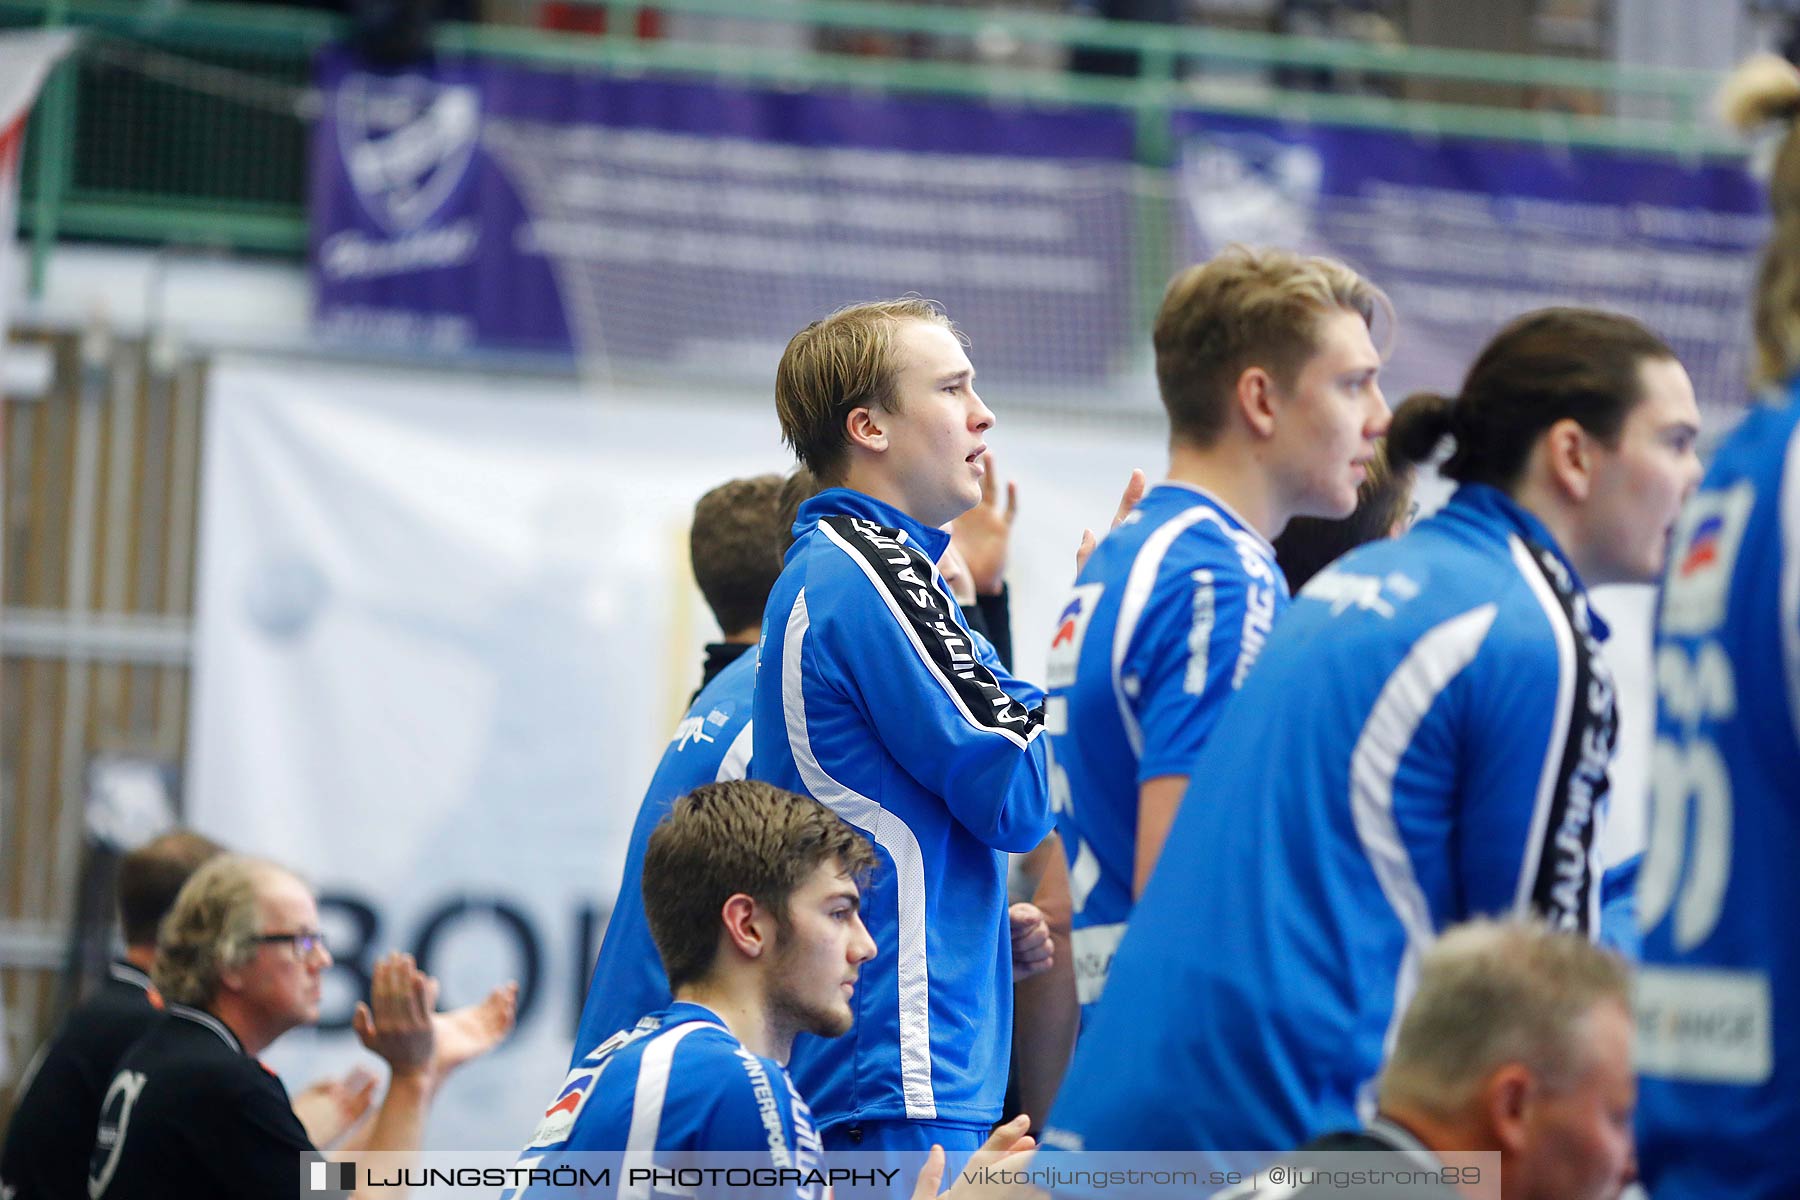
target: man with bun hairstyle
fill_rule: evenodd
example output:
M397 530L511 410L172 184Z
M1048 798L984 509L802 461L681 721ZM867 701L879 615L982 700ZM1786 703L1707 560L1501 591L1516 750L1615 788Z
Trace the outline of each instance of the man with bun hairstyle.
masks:
M1386 448L1398 468L1426 461L1447 435L1456 447L1441 471L1461 485L1442 510L1401 537L1362 545L1315 576L1271 635L1260 660L1193 765L1194 784L1114 963L1112 982L1077 1053L1045 1142L1099 1149L1281 1150L1356 1121L1417 982L1420 957L1446 926L1480 915L1530 917L1593 937L1600 913L1596 828L1604 813L1615 727L1612 685L1598 649L1606 630L1587 602L1587 583L1648 582L1662 567L1670 529L1698 480L1699 415L1687 375L1662 339L1622 315L1554 308L1516 318L1480 353L1457 397L1415 396L1395 410Z
M1787 61L1766 57L1749 62L1727 83L1728 114L1742 128L1778 121L1783 131L1768 182L1774 229L1763 255L1753 307L1757 382L1769 389L1719 450L1672 540L1657 620L1658 716L1648 848L1639 882L1638 907L1644 933L1639 983L1640 1156L1646 1184L1657 1200L1739 1195L1800 1196L1800 1167L1792 1137L1800 1125L1800 939L1793 928L1800 902L1800 540L1800 133L1800 73Z

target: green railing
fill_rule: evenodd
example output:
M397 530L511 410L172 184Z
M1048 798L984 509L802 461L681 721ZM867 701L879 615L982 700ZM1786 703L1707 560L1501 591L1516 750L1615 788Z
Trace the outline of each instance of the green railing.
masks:
M607 13L607 35L597 36L488 25L444 25L435 36L440 53L495 56L583 71L986 98L995 102L1110 107L1134 114L1138 160L1160 166L1172 156L1172 115L1195 107L1328 124L1706 156L1741 152L1706 122L1707 99L1719 81L1715 73L1419 47L1396 47L1205 28L1133 24L1041 12L838 0L659 0L654 4L586 0ZM340 19L310 11L164 0L0 0L0 27L64 23L90 31L78 58L57 71L33 119L22 216L35 234L34 281L40 278L44 252L58 234L157 242L174 241L294 255L304 251L306 124L318 101L308 84L314 52L345 32ZM1126 52L1135 58L1136 76L1111 77L979 62L869 57L814 48L811 30L859 31L1037 44L1054 60L1077 48ZM802 29L793 49L635 36L638 13L644 10L765 21ZM1367 94L1319 91L1280 82L1298 73L1353 74ZM1533 108L1549 95L1596 110L1598 115Z

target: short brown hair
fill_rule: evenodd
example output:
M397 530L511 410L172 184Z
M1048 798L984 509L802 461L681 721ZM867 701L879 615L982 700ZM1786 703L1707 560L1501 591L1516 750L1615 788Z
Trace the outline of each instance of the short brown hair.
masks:
M778 541L783 558L796 539L792 528L798 520L798 511L801 505L824 489L809 469L804 466L796 466L784 481L778 499L780 535Z
M1345 264L1325 257L1305 256L1278 249L1255 249L1233 244L1207 262L1184 269L1171 280L1155 320L1153 336L1157 379L1174 438L1202 447L1212 444L1224 429L1231 395L1244 370L1261 366L1286 387L1317 348L1317 320L1335 310L1355 312L1371 327L1377 308L1392 314L1385 294Z
M906 320L936 324L956 334L955 326L934 302L910 295L899 299L851 305L809 325L791 338L777 368L775 392L777 413L785 441L819 480L827 485L842 481L849 443L845 420L853 410L864 406L893 411L895 373L893 333Z
M129 946L155 945L161 919L170 910L187 879L204 863L225 850L222 846L197 832L181 829L165 833L121 858L115 882L123 937Z
M742 892L773 912L779 925L786 927L790 898L820 864L835 861L859 881L874 867L874 851L866 838L817 801L760 782L739 780L704 785L678 800L667 818L653 831L645 853L642 887L647 922L672 989L702 978L712 969L718 944L721 908L731 896Z
M779 500L783 482L781 475L768 474L728 481L704 494L695 506L690 536L690 556L694 577L724 634L729 636L760 624L764 605L782 566Z
M1551 1090L1571 1086L1586 1068L1584 1022L1597 1005L1612 1001L1630 1010L1629 973L1623 960L1577 933L1556 931L1539 922L1482 919L1450 929L1421 958L1417 989L1404 1015L1378 1085L1379 1107L1405 1105L1444 1118L1456 1115L1492 1071L1512 1061L1526 1065Z
M258 902L263 879L293 875L273 862L227 853L213 857L193 873L181 890L160 928L152 980L169 1001L202 1008L216 997L223 971L245 966L256 954L262 920Z

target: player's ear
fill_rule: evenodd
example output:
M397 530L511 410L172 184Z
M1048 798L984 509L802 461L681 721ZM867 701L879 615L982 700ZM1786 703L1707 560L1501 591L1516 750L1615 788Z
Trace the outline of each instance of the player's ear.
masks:
M1589 498L1593 487L1594 449L1592 436L1573 418L1565 418L1556 422L1545 432L1540 442L1540 452L1549 477L1559 491L1573 501L1582 502Z
M889 444L889 434L886 427L886 414L879 410L868 406L862 406L851 410L846 419L846 430L851 446L858 446L875 453L885 452Z
M726 900L721 910L721 918L724 934L736 951L747 958L758 958L767 952L772 942L772 933L767 915L751 896L743 893L735 893Z
M1272 378L1266 369L1252 365L1241 372L1236 382L1233 400L1248 425L1257 436L1265 439L1273 436L1275 427L1275 391Z
M1483 1117L1497 1145L1503 1150L1517 1153L1524 1148L1531 1135L1532 1106L1538 1095L1537 1083L1529 1068L1522 1064L1514 1062L1505 1064L1490 1074L1480 1087L1479 1094Z

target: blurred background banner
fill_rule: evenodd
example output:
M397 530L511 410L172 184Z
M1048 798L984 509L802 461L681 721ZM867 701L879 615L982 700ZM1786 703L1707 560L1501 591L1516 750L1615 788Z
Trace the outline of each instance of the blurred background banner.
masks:
M1346 259L1387 290L1400 316L1399 343L1383 385L1394 401L1419 388L1455 389L1470 351L1514 315L1549 304L1580 304L1624 311L1644 321L1670 341L1693 377L1701 402L1711 408L1736 409L1745 393L1747 302L1767 219L1759 183L1738 163L1703 164L1692 157L1556 147L1187 113L1178 118L1185 258L1206 258L1231 241L1301 247Z
M1133 129L1127 113L630 79L449 57L402 74L370 74L335 53L321 60L322 112L313 140L312 257L319 327L332 337L574 354L607 373L640 364L719 375L766 377L795 329L846 302L924 290L955 313L983 312L982 369L1011 377L1091 385L1105 381L1142 340L1132 321Z
M1387 287L1402 317L1389 390L1454 387L1468 351L1517 312L1550 304L1595 304L1634 313L1671 339L1709 406L1736 407L1744 387L1745 298L1766 219L1756 184L1741 163L1676 152L1569 146L1185 110L1171 118L1171 166L1146 166L1125 111L621 78L450 55L400 73L370 73L336 50L321 57L322 110L313 138L311 259L320 332L347 342L573 354L599 379L646 368L735 381L766 378L791 332L841 303L924 288L954 313L972 314L983 372L1104 408L1143 409L1148 384L1143 323L1168 274L1232 241L1292 245L1341 257Z

